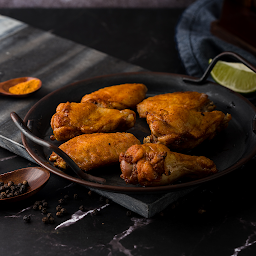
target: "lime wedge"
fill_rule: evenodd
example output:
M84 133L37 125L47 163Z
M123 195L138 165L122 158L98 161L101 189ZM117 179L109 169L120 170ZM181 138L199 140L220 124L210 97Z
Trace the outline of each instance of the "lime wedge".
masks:
M242 93L244 94L251 93L256 91L256 73L243 64L241 63L218 61L214 67L211 72L212 78L218 83L236 92ZM211 62L211 60L208 61Z

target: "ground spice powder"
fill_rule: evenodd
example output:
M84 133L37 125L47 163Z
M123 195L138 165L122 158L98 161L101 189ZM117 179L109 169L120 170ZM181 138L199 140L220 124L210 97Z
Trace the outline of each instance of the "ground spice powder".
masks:
M25 82L19 83L16 85L9 88L9 92L13 94L25 94L30 93L36 90L37 89L40 82L39 80L33 79Z

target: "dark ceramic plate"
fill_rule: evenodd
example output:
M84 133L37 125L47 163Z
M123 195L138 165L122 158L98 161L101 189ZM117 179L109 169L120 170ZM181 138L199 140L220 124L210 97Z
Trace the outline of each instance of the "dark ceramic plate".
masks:
M24 120L25 124L29 119L32 124L32 131L35 135L48 141L52 131L50 125L50 120L55 111L58 104L62 102L79 102L83 95L90 93L103 87L125 83L144 83L148 89L147 97L170 92L181 91L196 91L206 93L209 97L216 105L216 109L232 115L232 119L227 129L221 133L211 141L207 141L194 150L187 153L197 155L203 155L213 160L218 168L219 172L209 177L197 180L170 185L154 187L143 187L126 184L120 177L120 169L118 165L106 167L96 170L90 172L94 175L105 178L108 182L104 185L92 182L86 181L74 176L72 172L64 172L54 167L48 160L50 152L26 138L23 134L22 137L23 143L30 155L42 166L52 172L71 181L79 183L86 186L109 191L126 193L130 192L141 193L171 191L190 187L210 181L227 174L240 167L256 154L256 136L254 132L256 109L250 102L240 95L226 88L211 82L206 82L202 85L196 85L183 81L184 76L171 74L161 73L146 72L144 73L127 73L98 77L77 82L64 87L48 95L35 104L27 114ZM144 137L151 134L145 119L137 118L135 127L129 130L133 134L142 141Z

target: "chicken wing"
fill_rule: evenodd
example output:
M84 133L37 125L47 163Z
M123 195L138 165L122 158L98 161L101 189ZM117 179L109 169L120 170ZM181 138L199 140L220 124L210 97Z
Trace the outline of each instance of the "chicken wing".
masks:
M120 110L130 108L134 109L138 103L140 103L145 97L147 91L147 87L143 84L133 83L134 84L130 84L126 84L116 85L108 87L103 88L90 94L85 95L82 99L81 102L90 102L95 104L101 107L118 109Z
M52 117L51 122L51 126L53 131L54 137L58 140L67 140L72 138L78 135L99 132L105 132L124 131L134 126L136 119L136 115L134 111L127 109L120 111L116 109L108 109L99 107L92 103L72 103L68 102L66 103L62 103L58 105L56 112Z
M148 143L147 144L135 145L131 146L125 153L121 153L119 158L121 170L122 171L121 178L125 180L128 183L135 184L139 184L143 186L154 186L171 184L184 178L192 180L199 179L213 174L217 172L215 164L209 159L203 156L193 156L172 152L164 145Z
M120 153L126 151L130 147L135 144L140 144L140 141L133 135L129 133L95 133L93 134L84 134L76 137L60 145L59 148L65 152L82 170L87 171L96 168L111 164L118 163ZM60 168L64 169L68 168L66 162L59 156L53 151L49 159L50 161L54 161L54 165Z
M172 150L179 151L192 149L207 139L213 139L217 132L222 130L228 126L228 122L232 119L230 114L225 115L222 111L203 112L199 112L190 109L184 108L178 105L173 105L168 111L164 110L159 111L158 114L154 113L147 114L147 122L149 125L152 134L144 139L144 143L148 143L150 142L157 143L161 143L167 146Z
M215 106L212 101L209 100L207 95L203 93L195 92L191 91L188 91L184 92L178 92L162 94L147 98L137 105L137 110L141 118L146 118L147 113L156 113L162 109L166 110L167 112L172 105L181 105L189 109L194 109L198 111L204 111L202 112L210 111L214 110Z

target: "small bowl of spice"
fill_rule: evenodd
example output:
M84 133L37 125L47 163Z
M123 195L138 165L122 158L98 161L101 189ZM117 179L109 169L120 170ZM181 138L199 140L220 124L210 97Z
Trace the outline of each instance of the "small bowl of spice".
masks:
M41 88L42 84L41 80L37 78L31 77L19 77L21 78L16 78L6 81L0 83L0 94L15 97L25 97L33 93Z
M46 184L50 177L49 171L43 168L39 167L30 167L26 168L20 169L5 173L0 175L0 202L14 202L23 200L33 195L39 191Z

